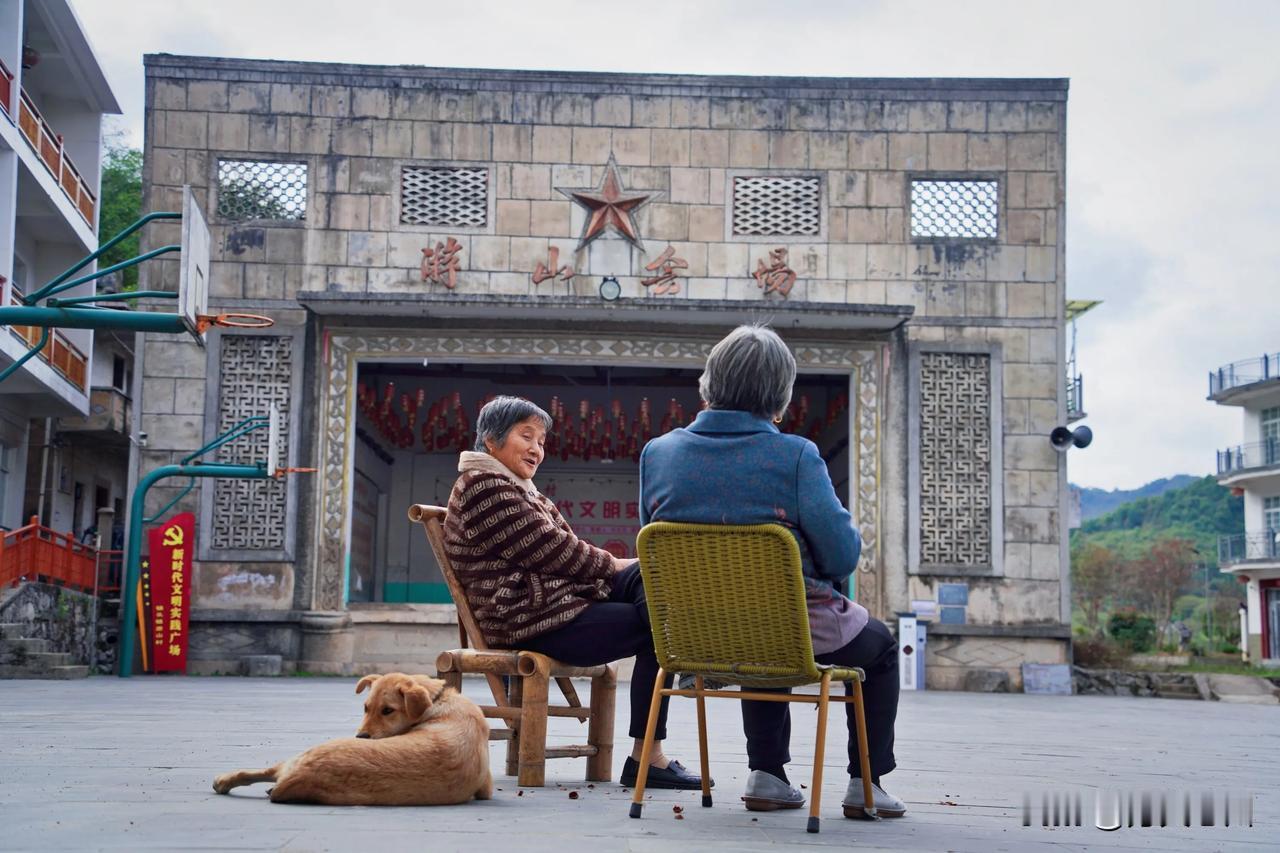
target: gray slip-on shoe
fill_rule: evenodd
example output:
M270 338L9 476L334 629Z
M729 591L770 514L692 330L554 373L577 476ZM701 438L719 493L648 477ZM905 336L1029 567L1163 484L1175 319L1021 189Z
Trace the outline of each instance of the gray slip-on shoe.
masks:
M875 815L867 815L864 806L865 800L862 779L857 777L851 777L842 803L844 816L848 818L885 817L903 817L907 808L901 800L886 792L878 785L872 784L873 802L875 809Z
M805 804L805 798L798 790L776 776L761 770L755 770L750 773L747 782L746 789L742 798L748 810L757 811L766 811L802 808Z

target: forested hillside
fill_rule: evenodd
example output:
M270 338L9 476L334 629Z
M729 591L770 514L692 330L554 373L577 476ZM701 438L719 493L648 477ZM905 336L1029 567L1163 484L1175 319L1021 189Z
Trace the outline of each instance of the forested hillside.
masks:
M1231 496L1229 489L1220 486L1212 475L1192 480L1188 485L1126 503L1108 513L1084 522L1081 528L1072 532L1072 549L1077 548L1086 541L1106 546L1125 559L1135 559L1146 554L1155 542L1173 537L1190 539L1199 550L1201 559L1207 562L1216 562L1218 536L1243 532L1243 498Z
M1086 521L1096 518L1126 503L1140 498L1157 496L1173 489L1181 488L1197 480L1193 475L1181 474L1155 480L1135 489L1124 490L1120 489L1106 490L1098 488L1080 488L1081 504L1081 518Z

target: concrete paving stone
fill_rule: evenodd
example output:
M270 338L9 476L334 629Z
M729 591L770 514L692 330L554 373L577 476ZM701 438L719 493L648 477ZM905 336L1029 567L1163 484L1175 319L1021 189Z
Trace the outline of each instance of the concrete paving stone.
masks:
M323 740L354 732L362 705L352 679L92 678L75 682L12 681L0 683L0 808L4 850L310 850L555 851L746 851L857 846L864 849L986 851L1103 848L1123 850L1269 849L1280 827L1280 776L1273 767L1280 736L1275 707L1116 697L1057 697L925 692L902 695L897 730L898 769L884 785L908 803L908 817L874 823L844 820L839 805L846 785L843 713L832 709L825 761L821 834L804 833L806 810L752 815L738 801L747 775L739 711L728 700L707 701L715 807L702 809L698 791L649 791L642 820L627 818L631 792L613 783L585 783L582 760L551 760L545 789L522 789L502 771L505 743L493 742L490 749L496 789L493 800L451 807L380 808L273 805L266 798L267 784L217 797L209 788L214 774L273 763ZM1020 812L1023 793L1093 789L1254 792L1254 827L1096 829L1021 827ZM667 753L697 767L695 703L677 698L672 704ZM810 784L815 710L794 706L790 776L794 784ZM574 720L552 719L550 742L583 741L585 728ZM615 750L615 774L630 748L623 683ZM487 697L483 683L467 682L465 692L480 701Z

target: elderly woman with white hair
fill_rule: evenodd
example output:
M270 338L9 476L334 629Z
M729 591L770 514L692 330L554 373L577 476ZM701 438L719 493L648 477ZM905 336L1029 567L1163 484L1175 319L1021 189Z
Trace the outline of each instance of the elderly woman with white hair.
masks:
M738 326L711 350L698 386L706 408L689 425L648 442L640 459L640 520L717 524L781 523L795 536L800 548L813 646L818 663L864 668L865 711L875 805L880 816L905 815L905 804L880 788L880 778L895 768L893 745L898 696L897 646L887 627L837 590L857 565L862 542L849 513L837 498L828 470L815 444L803 437L781 433L776 426L789 405L797 372L794 357L780 337L765 325ZM790 715L788 703L743 701L742 709L750 772L743 798L749 810L802 808L805 797L789 783L784 767L789 760ZM846 817L863 816L854 706L846 703L850 783L843 801Z
M493 647L537 651L574 666L591 666L636 656L631 692L630 735L635 739L632 755L626 759L619 782L633 786L642 756L652 686L658 671L638 562L620 562L608 552L577 537L551 501L536 489L532 481L544 457L545 437L553 422L545 411L526 399L501 395L483 406L477 420L475 450L460 454L459 475L449 499L445 527L445 547L484 638ZM656 740L648 756L650 787L697 790L702 779L664 755L661 742L665 735L667 708L665 699L659 711Z

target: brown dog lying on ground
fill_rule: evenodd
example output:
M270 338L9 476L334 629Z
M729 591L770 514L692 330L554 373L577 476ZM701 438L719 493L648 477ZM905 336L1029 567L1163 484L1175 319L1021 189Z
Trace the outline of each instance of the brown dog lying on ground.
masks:
M245 770L219 775L212 784L216 793L225 794L235 787L264 781L277 783L268 793L272 802L342 805L426 805L459 804L472 799L490 799L493 787L488 758L488 726L478 706L441 680L425 676L394 674L364 676L355 687L357 695L372 685L358 735L320 744L284 762L262 770Z

